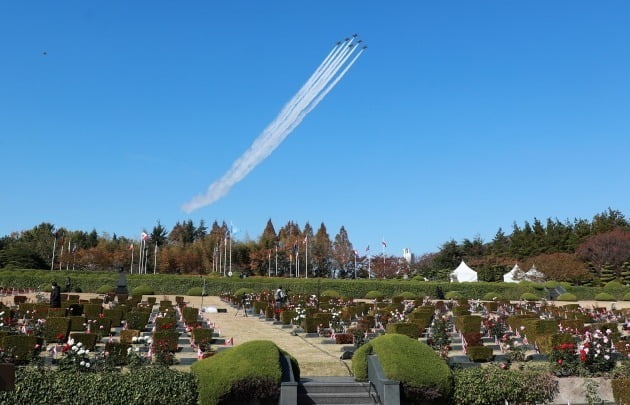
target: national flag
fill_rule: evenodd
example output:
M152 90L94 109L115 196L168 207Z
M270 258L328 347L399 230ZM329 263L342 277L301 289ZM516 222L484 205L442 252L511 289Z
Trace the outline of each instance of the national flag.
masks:
M131 243L128 249L128 250L132 250L133 252L134 248L134 245L132 244Z
M143 231L141 234L141 238L144 242L145 241L149 239L149 235L145 232Z
M368 244L365 250L367 252L371 251L370 250L370 246Z
M382 239L382 244L386 249L387 246L386 242L383 240Z

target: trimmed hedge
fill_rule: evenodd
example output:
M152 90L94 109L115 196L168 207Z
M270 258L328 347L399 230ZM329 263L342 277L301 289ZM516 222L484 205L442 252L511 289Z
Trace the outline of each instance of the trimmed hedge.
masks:
M493 351L491 347L483 346L471 346L467 348L467 355L471 361L476 362L487 362L493 360Z
M366 293L364 297L367 299L381 299L385 296L383 292L375 290L371 290Z
M74 339L75 343L82 343L83 348L90 350L94 350L98 336L94 333L74 332L70 334L70 339Z
M191 287L186 293L186 295L191 296L202 296L202 295L206 296L208 295L207 291L204 295L203 292L203 288L201 287Z
M616 301L616 298L611 294L605 292L601 292L601 293L596 294L594 299L598 301Z
M34 336L20 335L10 335L4 337L2 345L5 351L6 352L14 356L16 364L25 364L30 362L39 352L43 343L43 339Z
M98 287L95 292L99 294L104 294L111 293L115 292L116 288L114 285L103 285L99 287Z
M405 401L412 402L431 401L431 403L448 403L452 392L452 372L448 366L428 345L400 334L386 334L368 342L355 351L352 360L353 372L357 380L367 380L367 356L376 353L387 378L401 382L401 391Z
M73 371L58 371L46 368L20 367L16 369L16 390L7 392L0 392L0 403L13 404L71 404L88 401L97 404L134 404L140 402L144 404L162 404L166 402L187 405L197 404L197 384L194 376L190 373L173 370L167 368L145 367L135 370L131 373L109 372L89 373Z
M150 313L142 311L131 311L126 314L126 322L127 328L132 329L136 329L142 331L145 329L150 317Z
M47 319L44 329L44 337L47 343L57 343L64 342L67 337L70 330L70 319L65 317L51 317Z
M536 295L533 293L532 293L526 292L528 293L523 293L520 297L521 300L530 301L538 301L540 298Z
M576 298L575 294L569 293L562 293L564 294L560 294L556 299L558 301L577 301L577 296Z
M136 287L131 290L133 296L134 295L154 295L155 293L155 289L150 286L146 284L143 284Z
M420 329L417 323L388 323L386 327L386 333L391 334L401 334L409 337L413 339L418 339L420 333Z
M272 341L257 340L248 342L218 353L211 357L194 363L191 369L193 374L199 379L199 403L203 405L207 404L230 403L241 403L248 402L254 399L263 400L277 400L279 396L282 373L280 365L281 351Z
M547 403L552 401L559 390L557 380L549 372L537 371L502 370L497 367L478 367L459 370L454 373L454 403L470 405L503 405L507 403Z

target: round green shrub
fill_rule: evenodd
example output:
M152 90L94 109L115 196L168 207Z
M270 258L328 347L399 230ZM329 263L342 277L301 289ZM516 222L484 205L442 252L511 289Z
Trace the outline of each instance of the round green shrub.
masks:
M577 298L575 294L569 293L563 293L556 298L557 301L577 301Z
M237 297L240 297L247 294L253 294L253 289L249 288L239 288L239 289L235 291L234 295Z
M604 289L610 290L621 289L623 288L623 284L616 280L614 280L609 282L604 285Z
M192 287L187 291L186 295L191 296L202 296L202 293L204 296L208 296L207 291L204 295L203 292L203 288L201 287Z
M561 287L566 288L564 289L568 289L572 287L572 284L568 282L567 282L564 281L559 283Z
M450 291L445 294L445 299L462 299L464 298L462 294L460 292L456 291Z
M499 293L495 292L489 292L485 294L482 299L487 301L491 301L500 299L504 299L503 298Z
M372 291L368 291L365 296L366 299L381 299L385 296L384 295L382 292L375 290L370 290Z
M145 284L144 284L134 288L132 291L132 295L154 295L154 289L151 287Z
M96 291L97 294L105 294L114 292L116 289L116 287L111 285L103 285L99 287L98 287Z
M423 276L417 275L412 278L412 281L416 281L423 282L425 281L425 278Z
M616 298L612 295L608 293L602 292L595 295L595 300L600 301L616 301Z
M629 292L625 294L623 298L624 301L630 301L630 292Z
M331 289L327 289L320 293L320 296L324 297L335 298L340 298L340 293L335 290Z
M420 297L419 296L419 295L415 293L407 291L405 291L396 295L396 297L402 297L403 300L413 300Z
M453 375L447 364L427 345L404 335L392 333L381 336L368 342L355 351L352 361L352 366L356 380L367 380L367 355L376 354L385 374L388 379L401 382L401 403L445 403L450 398L453 387Z
M520 297L521 300L531 301L535 301L539 300L539 297L532 293L526 292L527 293L523 293Z
M547 281L544 283L544 287L550 289L557 288L559 284L557 281L549 280L551 281Z
M544 290L544 284L540 283L532 283L532 287L536 290L540 291Z

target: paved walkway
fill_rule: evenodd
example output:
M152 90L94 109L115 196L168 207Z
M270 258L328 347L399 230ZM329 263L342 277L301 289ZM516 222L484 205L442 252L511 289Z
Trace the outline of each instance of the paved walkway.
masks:
M270 322L256 316L244 316L242 309L238 312L226 303L221 301L218 297L204 297L203 307L212 306L218 308L227 308L227 313L203 313L203 317L208 321L215 324L215 332L220 332L220 338L233 339L235 345L254 340L271 340L298 360L302 376L349 376L351 364L350 360L341 360L341 345L331 344L323 344L324 338L307 338L293 335L292 329L284 329L279 325L274 325ZM186 297L191 306L201 307L201 297Z

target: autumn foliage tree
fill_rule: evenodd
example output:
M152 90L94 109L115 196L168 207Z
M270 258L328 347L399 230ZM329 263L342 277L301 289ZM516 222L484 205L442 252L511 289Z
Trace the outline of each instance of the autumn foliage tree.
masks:
M576 249L576 255L582 260L592 265L595 270L599 273L605 265L610 265L618 275L623 264L630 259L630 231L616 229L596 235L590 237Z

